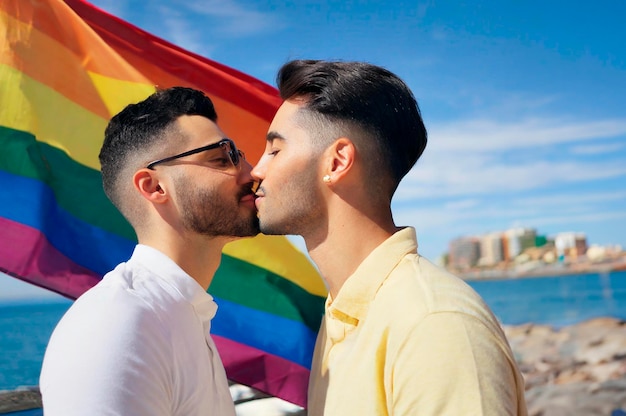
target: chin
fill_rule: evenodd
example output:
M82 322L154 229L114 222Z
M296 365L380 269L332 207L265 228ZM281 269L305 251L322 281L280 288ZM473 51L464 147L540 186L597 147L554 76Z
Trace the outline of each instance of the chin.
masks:
M266 235L283 235L287 234L285 231L285 227L281 227L280 225L270 223L266 221L265 222L261 219L259 223L260 229L261 232Z

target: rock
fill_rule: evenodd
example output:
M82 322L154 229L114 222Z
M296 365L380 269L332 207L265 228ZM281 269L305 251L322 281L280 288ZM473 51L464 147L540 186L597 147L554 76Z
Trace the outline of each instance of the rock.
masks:
M527 403L530 416L577 416L610 415L613 410L626 408L626 380L620 380L619 385L614 381L601 384L592 388L593 383L575 383L560 385L547 385L527 391Z
M516 326L504 326L504 330L525 380L527 405L530 416L626 416L626 321L610 318L600 318L557 329L544 325L527 324ZM306 411L298 407L268 396L255 390L236 385L231 387L239 415L260 414L258 409L264 409L264 414L289 415L305 415ZM12 392L0 392L0 413L41 407L41 399L37 389Z
M41 394L37 388L29 388L27 389L20 389L13 391L0 391L0 414L5 413L40 408L42 407L41 398Z
M626 410L626 322L612 318L597 318L574 325L556 329L549 326L528 324L503 327L526 382L526 396L529 414L536 416L585 415L611 415L613 411Z

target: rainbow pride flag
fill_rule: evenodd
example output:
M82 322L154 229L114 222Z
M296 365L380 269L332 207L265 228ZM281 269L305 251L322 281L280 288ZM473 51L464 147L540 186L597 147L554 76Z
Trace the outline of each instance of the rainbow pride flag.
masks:
M140 101L160 87L180 85L203 89L215 103L221 126L254 161L261 155L269 122L281 102L275 89L249 76L168 43L81 0L0 0L0 271L74 299L98 282L104 274L129 257L137 240L132 228L104 196L97 158L108 119L129 103ZM212 329L229 378L304 407L312 351L323 310L326 289L315 268L285 237L260 236L227 245L221 264L210 290L220 307Z

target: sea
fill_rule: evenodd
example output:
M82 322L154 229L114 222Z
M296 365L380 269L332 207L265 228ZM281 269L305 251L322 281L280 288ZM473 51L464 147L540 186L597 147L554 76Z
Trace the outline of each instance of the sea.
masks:
M557 328L584 321L596 317L610 316L626 320L626 271L548 277L520 278L516 279L473 281L468 282L484 299L503 325L517 325L525 323L534 323L550 325ZM56 300L10 302L0 303L0 391L37 386L42 361L46 346L54 327L71 304L69 300Z

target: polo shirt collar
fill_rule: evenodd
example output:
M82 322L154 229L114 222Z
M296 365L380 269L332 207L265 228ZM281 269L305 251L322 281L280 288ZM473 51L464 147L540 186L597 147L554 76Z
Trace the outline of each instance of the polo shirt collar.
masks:
M411 227L406 227L395 233L373 250L345 282L334 300L329 296L327 300L327 310L331 317L355 326L365 318L371 301L375 298L377 291L400 261L408 254L417 252L417 242L415 229Z
M215 316L217 309L217 305L214 301L212 296L207 293L198 283L170 258L155 248L137 243L130 261L140 263L142 267L146 269L152 274L181 294L182 297L192 305L202 321L209 322Z

